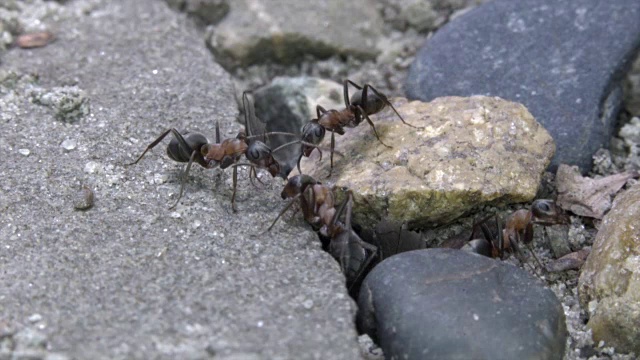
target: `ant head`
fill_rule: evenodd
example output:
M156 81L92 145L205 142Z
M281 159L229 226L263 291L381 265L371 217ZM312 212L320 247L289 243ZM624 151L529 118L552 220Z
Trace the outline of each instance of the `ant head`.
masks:
M304 141L311 142L312 139L319 139L321 140L324 136L326 131L324 127L318 122L318 119L313 119L304 125L301 130L302 135Z
M551 225L556 224L564 224L569 222L567 215L556 205L554 201L546 199L538 199L532 203L531 208L531 212L534 218L536 223L547 224Z

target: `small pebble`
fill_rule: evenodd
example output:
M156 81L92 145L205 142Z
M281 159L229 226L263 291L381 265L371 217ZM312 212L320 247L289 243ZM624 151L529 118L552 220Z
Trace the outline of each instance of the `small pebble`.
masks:
M75 149L77 145L77 141L72 139L65 139L61 144L61 148L62 146L65 150L70 151Z
M90 161L85 165L84 170L86 173L90 173L91 174L95 173L99 170L100 164L96 163L98 162Z
M80 190L75 193L74 198L74 208L77 210L87 210L93 206L94 202L94 194L92 190L84 184Z
M32 323L34 323L38 322L42 320L42 316L40 314L36 313L30 316L29 315L28 321Z
M21 48L31 48L42 47L46 45L55 40L55 36L51 32L47 31L42 31L40 32L35 32L31 33L23 34L17 37L16 41L16 45Z
M25 156L29 156L30 154L30 150L28 149L22 148L24 149L19 149L18 152L23 155Z
M302 304L305 309L311 309L314 305L314 303L312 299L306 299Z

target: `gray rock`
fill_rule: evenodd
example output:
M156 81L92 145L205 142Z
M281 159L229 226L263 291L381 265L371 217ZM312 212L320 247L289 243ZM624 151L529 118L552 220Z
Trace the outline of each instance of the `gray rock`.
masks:
M248 0L236 0L231 5L231 11L225 19L211 31L208 43L218 62L227 68L231 68L270 61L287 64L296 63L308 55L319 58L327 58L333 55L352 56L364 59L373 59L379 52L376 46L382 23L373 2L369 0L360 0L348 1L332 0L311 2L291 0L270 0L266 1Z
M428 249L407 252L394 256L380 263L365 279L359 298L360 313L358 319L361 329L378 339L386 358L435 359L562 359L567 335L563 308L553 293L525 271L503 262L458 250L446 249Z
M332 81L308 77L291 78L283 77L277 77L268 85L255 90L255 106L257 116L266 124L266 131L276 131L300 134L302 126L316 116L316 106L320 105L327 109L335 109L344 108L343 91L342 85ZM300 145L285 147L273 156L282 164L282 175L287 176L296 165L300 151ZM287 136L273 136L271 144L272 149L290 141L300 139Z
M64 5L57 16L46 19L57 29L58 41L34 51L10 50L3 57L2 69L17 75L0 82L2 165L0 173L0 254L3 321L10 321L17 330L35 313L43 317L35 326L47 337L47 351L74 359L138 359L239 358L248 353L260 358L356 359L360 353L353 321L355 306L347 294L338 264L322 250L316 235L308 227L281 223L269 233L264 232L283 205L279 197L282 183L264 176L265 188L255 189L249 183L246 169L240 170L236 215L230 210L231 172L192 167L184 198L174 210L166 209L176 198L182 166L166 158L164 141L135 166L122 166L135 159L149 143L168 127L200 131L212 138L215 120L219 120L224 138L235 136L240 128L235 120L238 112L229 75L213 61L191 21L169 9L164 2L152 0L77 0ZM91 101L90 113L72 123L57 122L51 109L28 102L33 88L50 89L63 86L78 86ZM90 185L97 202L89 212L75 211L68 195L81 184ZM77 141L72 152L59 145L68 138ZM29 149L29 157L21 155L18 149Z
M216 24L226 16L230 9L228 0L165 0L171 7L187 13L198 18L207 24Z
M383 16L384 20L392 24L393 27L400 30L405 30L408 28L412 28L420 32L435 30L448 20L454 12L460 10L486 2L491 0L378 0L383 6Z
M640 273L640 233L638 222L640 216L640 184L617 196L609 213L605 215L591 251L583 267L579 281L578 290L582 307L588 310L590 318L587 326L593 331L593 337L596 342L604 341L606 345L615 347L617 351L640 353L640 329L637 325L640 321Z
M382 142L394 147L387 148L377 140L371 127L364 120L358 127L345 129L345 135L336 135L336 149L342 156L335 154L333 174L329 181L340 189L345 188L353 191L355 199L354 221L359 224L372 227L382 218L408 224L410 228L424 228L448 223L482 204L525 202L533 200L539 186L542 175L554 152L554 144L549 134L531 115L524 106L497 98L477 96L469 98L451 97L440 98L429 103L398 98L390 100L407 123L420 128L404 125L390 108L371 116ZM302 172L318 179L325 179L330 169L329 153L325 150L322 161L318 162L318 152L314 151L311 157L301 159ZM329 148L331 135L327 132L321 146Z
M565 2L542 0L526 0L522 1L496 0L472 10L443 27L429 40L416 57L407 78L406 87L408 97L427 101L440 96L452 95L465 96L478 94L498 96L523 103L550 132L556 141L557 151L551 166L552 171L561 163L577 165L585 172L590 170L592 154L598 149L608 144L622 100L621 82L626 68L640 45L640 2L633 0L618 0L605 3L597 0L584 0Z
M74 122L79 120L90 113L90 104L89 100L83 91L76 86L70 87L55 87L49 91L35 90L32 94L32 101L37 104L50 107L54 110L55 118L60 121L67 122Z
M555 258L560 258L572 252L569 241L568 236L569 226L565 225L553 225L551 226L541 227L540 226L538 230L544 233L549 240L549 245L553 254Z

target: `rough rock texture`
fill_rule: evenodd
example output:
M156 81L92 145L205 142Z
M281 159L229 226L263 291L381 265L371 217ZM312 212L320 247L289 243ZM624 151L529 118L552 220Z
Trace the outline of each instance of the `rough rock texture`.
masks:
M523 103L540 122L549 130L557 144L557 151L551 167L552 172L561 163L580 166L583 173L591 169L592 156L598 148L608 146L622 98L621 81L640 44L640 3L636 0L619 0L604 2L597 0L583 0L564 2L541 0L496 0L476 8L445 25L428 41L417 56L407 78L406 88L408 97L427 101L442 96L492 95Z
M381 20L372 0L362 0L348 1L332 0L312 2L292 0L238 0L231 3L231 11L220 24L213 29L208 44L219 62L227 68L231 68L269 61L290 64L302 60L304 56L309 55L319 58L327 58L333 55L351 56L372 59L380 52L376 47L377 39L381 31Z
M562 359L567 335L563 308L555 295L540 282L526 272L510 264L458 250L446 249L428 249L408 252L391 257L377 266L366 278L358 300L361 311L358 318L359 325L366 332L378 340L387 358L406 359Z
M216 24L226 16L230 9L228 0L165 0L170 6L179 10L185 12L198 18L207 24Z
M435 30L446 22L455 11L475 6L491 0L377 0L383 4L383 17L385 21L390 23L395 29L404 30L411 28L421 32Z
M623 126L620 130L619 135L622 141L621 147L623 147L623 152L626 156L622 161L625 169L632 170L640 170L640 117L633 117L631 121Z
M596 342L603 341L609 346L613 346L619 351L640 353L640 282L640 226L638 222L640 218L640 184L635 186L616 197L613 207L605 217L598 233L590 255L583 267L578 287L581 305L589 311L590 317L587 326L593 331L593 337Z
M636 58L626 79L624 85L624 103L625 107L632 115L636 116L640 116L640 54Z
M450 222L479 204L503 202L524 202L532 200L539 186L541 177L553 154L554 144L548 133L531 115L524 106L497 98L476 96L468 98L454 97L440 98L428 103L397 98L392 101L406 122L424 129L417 129L403 124L391 110L385 110L372 118L382 141L394 147L389 149L377 141L370 126L365 121L355 128L347 128L345 136L336 135L336 150L345 156L335 155L335 167L330 181L340 188L345 187L353 191L356 199L356 221L372 225L380 217L389 216L392 221L409 222L410 227L419 227ZM317 151L309 159L303 158L303 172L322 180L329 172L329 154L325 151L322 162L317 164ZM329 147L330 133L326 134L323 146Z
M277 77L269 84L254 91L256 114L265 123L267 131L282 131L297 134L301 134L301 128L310 120L317 117L316 106L320 105L327 109L339 108L344 107L343 92L343 86L333 81L307 77L290 78L286 77ZM295 167L300 151L300 146L290 146L275 154L276 159L282 164L282 174L286 176ZM292 137L284 136L272 136L272 149L292 140Z
M238 214L231 213L231 172L192 167L184 198L173 211L166 208L177 198L181 165L170 161L164 153L168 138L135 166L124 167L167 127L201 131L211 137L215 121L220 121L223 137L233 137L239 129L231 79L212 59L199 34L185 17L169 9L164 2L152 0L76 0L59 7L58 13L46 19L59 37L56 42L35 50L11 49L3 55L0 89L0 153L3 159L0 174L0 334L7 323L16 335L36 329L45 337L48 351L67 354L73 359L215 359L280 358L354 359L358 357L357 335L353 323L355 306L348 296L337 263L322 250L316 235L305 226L286 224L264 233L283 205L278 195L283 184L266 176L264 189L253 189L244 170L239 173ZM70 123L57 120L53 109L30 102L35 90L56 93L68 86L76 86L90 101L90 113ZM75 210L82 184L94 192L93 206L83 211ZM37 358L13 352L14 359Z

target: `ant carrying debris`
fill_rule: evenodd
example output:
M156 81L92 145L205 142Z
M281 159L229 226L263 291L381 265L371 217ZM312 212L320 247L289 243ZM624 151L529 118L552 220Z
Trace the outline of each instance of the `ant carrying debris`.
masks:
M352 128L357 126L365 119L372 128L377 139L380 143L389 148L392 148L382 141L372 121L369 116L378 113L387 106L391 107L396 114L405 125L417 128L417 127L406 122L385 95L378 91L370 84L359 85L350 80L346 79L343 85L343 90L345 109L341 110L327 110L318 104L316 108L317 118L310 121L302 127L302 141L309 144L318 145L324 138L326 131L331 131L330 162L330 176L333 169L333 157L335 146L335 134L344 135L344 127ZM297 162L298 171L302 173L300 169L300 162L303 156L308 157L316 147L303 144L301 153ZM350 98L349 96L349 84L358 89ZM322 157L322 152L320 152L320 160Z
M334 193L329 187L324 185L307 175L296 175L288 180L281 194L282 199L292 199L279 214L268 229L270 231L282 215L298 200L305 220L324 238L328 239L328 252L339 262L341 269L347 280L347 287L351 293L356 288L362 279L364 273L377 253L377 247L364 241L356 234L351 225L351 219L353 204L353 194L349 191L345 200L336 207L336 201ZM344 221L340 220L344 215Z
M262 141L258 140L261 136L265 142L269 135L287 135L296 136L295 134L276 132L264 133L264 127L256 118L253 103L248 96L250 92L246 91L242 94L245 117L245 130L239 132L236 138L226 139L221 142L219 123L216 121L216 142L211 144L204 135L196 132L180 132L174 128L168 129L152 142L135 161L125 165L129 166L136 164L142 159L145 154L157 145L169 134L174 134L167 147L167 153L170 158L177 162L187 163L186 167L182 174L181 186L178 198L169 208L174 208L180 200L183 194L184 187L191 165L195 162L205 168L210 169L219 166L222 170L233 166L233 192L231 200L233 212L237 211L235 200L237 184L237 167L242 166L250 166L250 180L256 175L256 169L266 169L275 178L280 172L280 164L273 158L273 153L283 146L273 151ZM250 163L240 163L243 155ZM261 129L258 134L253 134L257 129ZM301 142L297 141L286 145Z

